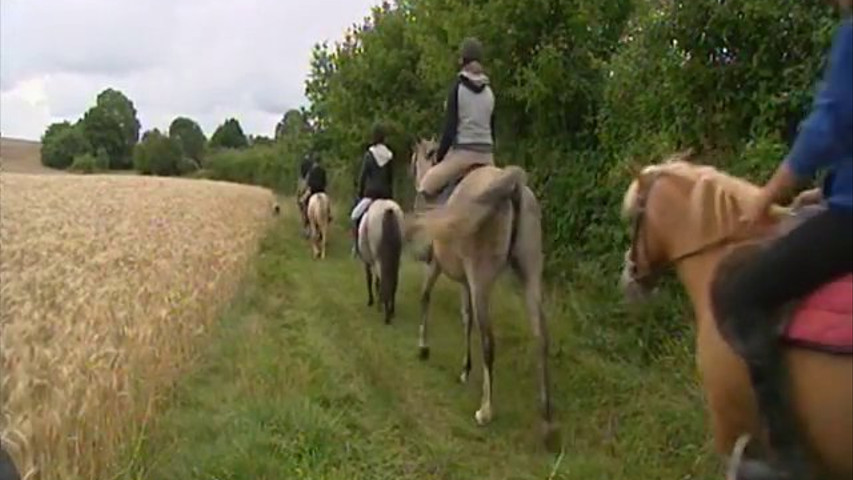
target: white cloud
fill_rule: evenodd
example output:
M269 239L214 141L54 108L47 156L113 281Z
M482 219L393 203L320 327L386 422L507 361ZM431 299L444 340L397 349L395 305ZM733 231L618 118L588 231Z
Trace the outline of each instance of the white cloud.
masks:
M208 135L229 115L238 118L247 133L271 135L275 124L285 110L304 105L303 83L309 69L311 47L318 41L341 38L346 28L363 18L379 0L144 0L3 0L0 4L0 129L3 135L37 139L49 122L61 119L75 121L94 101L96 94L109 86L120 89L135 103L143 128L165 128L176 115L186 115L196 119Z

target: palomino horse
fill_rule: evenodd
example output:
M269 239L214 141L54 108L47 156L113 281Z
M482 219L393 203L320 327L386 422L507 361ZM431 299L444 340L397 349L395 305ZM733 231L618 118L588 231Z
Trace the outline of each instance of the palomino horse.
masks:
M323 192L319 192L311 195L307 203L307 214L309 226L310 237L314 258L325 259L328 230L331 219L331 207L329 197Z
M553 424L547 361L549 340L541 303L541 278L543 267L540 206L532 191L526 185L526 174L521 168L513 166L502 168L483 166L470 171L458 184L444 205L415 216L410 224L409 235L422 232L431 243L433 252L428 264L421 297L420 353L423 360L429 357L427 337L429 302L434 284L441 273L461 284L462 317L466 348L460 378L463 383L467 382L471 367L470 341L472 322L476 322L480 333L483 358L483 384L481 405L474 415L479 425L489 424L493 415L492 392L493 380L494 340L489 312L489 297L495 281L507 265L511 267L523 285L527 312L537 347L540 405L546 443L551 448L557 432ZM434 163L437 144L432 140L422 140L414 146L411 165L416 184Z
M686 160L690 153L674 155L668 162L648 166L636 175L624 197L622 214L633 223L632 243L626 254L622 282L625 293L632 299L639 299L651 290L659 273L672 266L689 294L697 322L696 357L707 402L717 453L728 456L738 444L737 456L747 437L766 441L745 363L731 348L720 332L712 311L711 288L720 264L730 263L732 253L739 257L748 249L756 248L756 240L765 241L772 237L741 234L739 219L745 201L758 194L759 187L723 173L712 167L693 164ZM833 355L816 348L796 348L787 345L785 354L791 378L790 392L806 443L814 455L816 466L826 478L850 479L853 474L853 360L850 355ZM773 217L778 220L790 213L785 209L774 206Z
M398 204L392 200L378 199L372 202L359 222L358 253L364 264L368 296L368 306L372 306L374 302L373 285L375 280L376 288L379 298L379 307L384 310L385 324L390 324L395 312L395 298L397 289L402 248L404 215Z

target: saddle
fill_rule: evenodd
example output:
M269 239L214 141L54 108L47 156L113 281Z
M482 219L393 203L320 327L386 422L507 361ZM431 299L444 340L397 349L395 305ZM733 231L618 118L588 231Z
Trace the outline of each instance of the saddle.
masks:
M780 338L785 344L822 352L845 355L853 355L853 274L847 274L823 284L805 296L793 302L784 308L785 321L781 324ZM762 243L767 244L785 235L808 219L823 211L827 207L820 205L802 207L780 222Z

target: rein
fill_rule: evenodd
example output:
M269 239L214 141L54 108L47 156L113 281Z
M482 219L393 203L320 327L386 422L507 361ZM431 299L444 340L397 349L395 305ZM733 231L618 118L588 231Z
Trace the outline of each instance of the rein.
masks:
M729 234L668 260L668 261L641 274L637 275L637 245L642 226L642 221L646 212L646 205L653 186L660 177L661 173L655 172L647 188L643 191L638 191L637 196L637 211L633 221L633 230L631 247L628 258L631 268L633 281L640 282L658 277L667 269L674 266L683 261L707 252L730 243L745 239L733 234Z

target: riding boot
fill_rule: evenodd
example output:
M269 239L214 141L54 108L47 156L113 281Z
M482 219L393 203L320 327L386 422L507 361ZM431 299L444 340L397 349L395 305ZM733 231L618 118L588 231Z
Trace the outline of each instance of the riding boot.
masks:
M795 418L795 413L788 384L788 373L785 367L783 353L773 321L779 315L754 314L743 316L737 332L756 398L758 409L767 431L768 439L773 458L768 466L777 472L779 480L807 480L809 476L808 459ZM743 472L738 475L738 480L752 480L759 477Z

